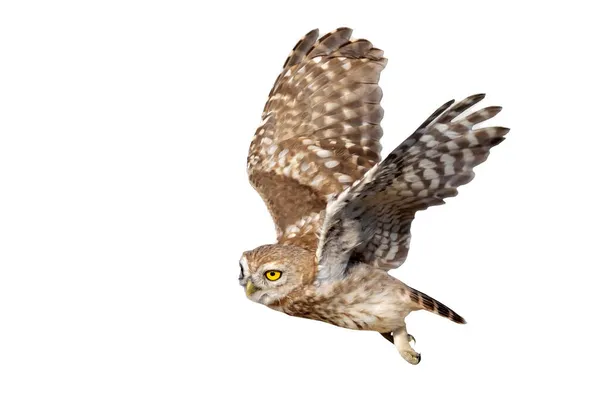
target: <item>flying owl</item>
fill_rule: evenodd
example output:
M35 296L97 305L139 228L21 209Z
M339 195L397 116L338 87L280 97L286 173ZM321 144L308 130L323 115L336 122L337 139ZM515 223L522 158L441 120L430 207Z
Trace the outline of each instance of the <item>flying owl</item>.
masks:
M405 318L412 311L427 310L461 324L466 323L463 318L442 303L389 275L388 271L399 266L406 260L411 236L410 228L416 212L443 203L445 198L457 195L457 188L474 179L473 168L487 159L490 148L502 142L509 129L501 127L476 128L478 124L497 115L501 107L489 107L465 114L466 110L483 99L483 94L473 95L459 102L449 101L436 110L405 140L384 159L380 157L383 109L380 104L382 92L378 84L380 74L386 64L383 52L364 39L351 40L351 29L340 28L319 38L318 30L311 31L298 42L287 59L270 93L262 115L262 121L251 142L247 162L248 179L267 205L276 227L277 242L244 252L241 259L239 280L249 299L292 316L314 319L349 329L377 331L393 343L403 358L411 364L418 364L422 357L410 346L414 339L407 331Z

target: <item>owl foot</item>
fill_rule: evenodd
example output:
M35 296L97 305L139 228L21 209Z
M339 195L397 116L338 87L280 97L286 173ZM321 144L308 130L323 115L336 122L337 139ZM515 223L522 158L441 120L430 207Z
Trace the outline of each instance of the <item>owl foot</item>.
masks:
M421 360L421 354L411 349L412 350L405 350L400 352L401 356L408 362L413 365L418 365Z
M411 343L417 343L414 337L406 332L406 326L400 328L393 332L393 337L394 343L401 356L408 362L413 365L418 364L421 360L421 355L412 348Z

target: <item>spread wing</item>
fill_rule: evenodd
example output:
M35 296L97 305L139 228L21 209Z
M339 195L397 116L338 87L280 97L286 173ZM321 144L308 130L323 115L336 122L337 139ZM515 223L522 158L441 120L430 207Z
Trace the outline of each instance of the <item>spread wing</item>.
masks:
M500 111L501 107L487 107L461 118L458 116L485 96L475 95L453 105L453 101L444 104L412 135L396 148L386 159L366 173L364 177L353 186L339 195L337 199L328 204L317 254L319 262L318 279L336 279L343 275L346 268L356 262L363 262L385 269L395 268L402 264L407 257L410 239L410 226L416 212L444 202L444 198L457 195L457 188L471 181L474 177L473 168L486 160L492 147L500 143L508 132L508 128L494 127L476 129L474 125L492 118Z
M262 115L263 119L251 143L247 163L249 179L266 204L276 225L278 240L282 242L295 242L315 249L317 243L316 232L321 223L321 214L329 200L348 187L381 159L379 140L383 133L379 124L383 116L380 100L383 95L378 84L379 76L387 61L381 51L365 40L351 40L351 29L340 28L318 39L318 30L313 30L303 37L293 49L271 91Z

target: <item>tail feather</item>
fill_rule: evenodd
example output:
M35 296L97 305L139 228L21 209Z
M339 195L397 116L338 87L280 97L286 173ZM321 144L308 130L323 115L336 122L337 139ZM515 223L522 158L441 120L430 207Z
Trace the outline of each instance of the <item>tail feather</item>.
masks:
M440 302L425 294L415 289L411 288L409 290L411 300L419 309L423 309L431 312L441 316L447 318L456 323L462 324L466 324L466 320L451 309Z

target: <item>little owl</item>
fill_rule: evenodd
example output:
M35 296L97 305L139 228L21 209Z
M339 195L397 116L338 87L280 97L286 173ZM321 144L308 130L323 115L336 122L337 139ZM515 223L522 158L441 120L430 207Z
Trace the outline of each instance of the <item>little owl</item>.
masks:
M352 40L350 28L340 28L320 38L317 30L311 31L298 42L287 59L270 93L262 115L262 121L251 143L247 161L249 180L265 202L276 226L277 243L261 246L242 255L239 281L249 299L290 315L322 321L345 328L378 332L394 344L403 358L411 364L419 363L421 356L410 346L414 338L407 333L405 318L411 311L427 310L461 324L466 321L447 306L391 276L388 271L401 265L406 259L409 247L411 223L417 211L444 203L444 198L456 195L458 187L472 180L474 167L486 160L491 148L503 141L509 129L501 127L487 127L476 129L476 125L493 117L500 111L501 107L488 107L469 113L464 112L483 99L483 94L473 95L457 103L449 101L435 111L405 140L384 159L380 158L383 110L380 104L382 92L378 84L379 76L386 64L383 52L364 39Z

